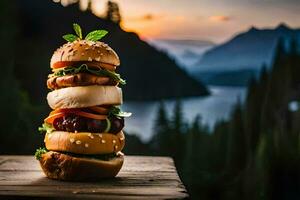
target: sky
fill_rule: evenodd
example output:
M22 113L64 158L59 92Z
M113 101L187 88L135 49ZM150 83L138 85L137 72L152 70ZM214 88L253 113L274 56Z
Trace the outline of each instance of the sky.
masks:
M122 17L122 27L127 31L133 31L138 33L141 38L148 39L156 39L160 38L175 39L184 39L207 40L219 43L227 40L238 33L246 30L253 26L260 28L270 27L274 27L283 22L294 28L300 27L300 0L115 0L119 5ZM92 0L92 7L94 12L98 15L104 14L106 0ZM80 0L84 2L89 0Z

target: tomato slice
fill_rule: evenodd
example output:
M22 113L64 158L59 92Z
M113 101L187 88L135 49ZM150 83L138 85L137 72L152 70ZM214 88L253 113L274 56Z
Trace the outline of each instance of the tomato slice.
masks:
M68 61L60 61L55 63L54 62L53 66L50 66L54 69L62 68L67 66L71 66L76 62Z
M98 106L94 106L96 107L92 107L88 108L100 114L108 114L109 109L107 108L102 107Z
M57 69L62 68L69 66L76 66L76 65L80 66L82 64L86 64L87 66L99 68L100 67L104 68L111 71L115 71L116 70L116 66L106 63L99 62L95 61L59 61L55 63L54 63L52 67L53 69Z
M48 123L52 124L56 118L59 118L64 116L69 113L84 117L93 119L102 120L106 119L107 117L107 115L101 115L85 112L78 109L56 109L58 110L53 110L49 115L44 121Z
M86 112L80 111L75 113L74 114L85 117L99 120L103 120L107 118L107 115L99 115Z
M63 117L66 113L57 113L53 114L52 115L50 114L45 120L44 118L44 122L51 124L53 124L54 120L57 118Z

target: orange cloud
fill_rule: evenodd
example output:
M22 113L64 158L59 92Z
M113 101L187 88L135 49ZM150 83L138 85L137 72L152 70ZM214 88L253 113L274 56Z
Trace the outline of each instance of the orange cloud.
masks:
M128 17L127 19L131 21L152 21L158 19L160 19L164 16L160 15L156 15L150 13L140 16L136 16Z
M223 22L230 21L232 18L228 16L220 15L214 15L216 16L211 16L210 15L209 20L216 22Z
M152 14L147 14L141 17L143 18L140 19L147 21L148 21L152 20L156 18L157 17Z

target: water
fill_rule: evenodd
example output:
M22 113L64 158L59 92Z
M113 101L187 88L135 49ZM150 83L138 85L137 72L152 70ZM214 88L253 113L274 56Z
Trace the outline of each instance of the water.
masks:
M244 87L213 86L208 86L209 90L211 91L211 95L207 97L199 97L187 98L181 99L182 105L182 110L184 118L188 123L192 122L196 115L200 114L202 118L202 122L206 124L211 127L219 120L229 118L232 107L237 101L239 99L243 102L246 92L246 88ZM150 102L126 102L122 107L123 111L128 111L134 113L131 117L126 119L125 131L131 134L135 134L139 136L143 141L148 141L153 134L152 130L153 130L155 120L159 104L159 101L154 101ZM176 100L169 100L164 102L169 118L173 112L174 107Z

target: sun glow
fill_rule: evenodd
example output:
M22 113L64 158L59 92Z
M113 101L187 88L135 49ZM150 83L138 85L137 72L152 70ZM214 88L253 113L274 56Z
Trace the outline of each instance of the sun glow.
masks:
M268 26L276 26L278 23L285 22L294 27L300 26L298 8L300 8L300 4L295 5L291 0L287 5L292 9L285 9L269 3L262 4L258 8L257 4L253 4L246 1L239 1L238 3L234 0L228 0L227 3L208 0L192 0L188 1L176 0L166 0L162 1L154 0L112 0L119 5L122 18L121 25L123 29L127 31L136 32L142 38L152 39L153 38L167 38L190 39L208 39L217 42L221 42L227 39L239 31L245 30L254 25L260 28ZM52 0L66 6L73 3L80 3L80 8L83 10L90 8L94 14L100 17L104 16L106 8L107 0ZM229 3L234 1L235 5ZM277 14L273 15L276 10ZM273 0L278 2L281 0Z

